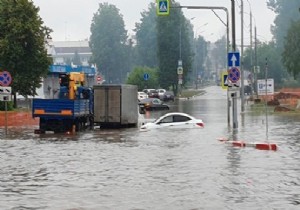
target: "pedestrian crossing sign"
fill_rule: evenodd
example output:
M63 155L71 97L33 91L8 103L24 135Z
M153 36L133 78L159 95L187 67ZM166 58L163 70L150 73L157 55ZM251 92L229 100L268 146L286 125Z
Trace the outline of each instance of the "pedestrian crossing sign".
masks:
M222 89L228 89L228 72L226 71L227 72L223 72L222 75L221 81Z
M170 3L170 1L168 0L157 0L157 15L161 16L165 15L169 15Z

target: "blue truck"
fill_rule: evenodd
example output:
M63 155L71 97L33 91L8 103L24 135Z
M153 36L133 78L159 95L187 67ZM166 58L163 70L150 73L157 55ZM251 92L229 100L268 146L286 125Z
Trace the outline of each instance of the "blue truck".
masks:
M54 133L73 132L80 131L93 126L94 106L94 100L93 91L91 87L85 86L86 79L86 75L87 74L70 70L66 71L60 71L55 73L59 76L54 78L59 81L59 86L58 91L57 98L41 99L33 99L32 106L32 114L33 118L39 117L39 129L35 130L35 133L43 134L47 131L53 131Z

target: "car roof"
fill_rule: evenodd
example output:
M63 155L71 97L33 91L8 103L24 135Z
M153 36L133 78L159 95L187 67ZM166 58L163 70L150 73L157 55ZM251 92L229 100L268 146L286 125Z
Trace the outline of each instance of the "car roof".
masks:
M142 99L141 102L150 102L154 100L160 100L157 98L144 98L146 99Z
M167 117L165 116L178 115L185 116L193 118L196 118L186 113L180 112L168 112L170 113L167 113L164 115L163 116Z
M143 89L143 91L147 91L154 90L156 89Z
M196 118L188 114L180 112L171 112L167 113L161 116L154 121L157 122L161 120L166 117L177 115L184 116L192 119L196 119Z

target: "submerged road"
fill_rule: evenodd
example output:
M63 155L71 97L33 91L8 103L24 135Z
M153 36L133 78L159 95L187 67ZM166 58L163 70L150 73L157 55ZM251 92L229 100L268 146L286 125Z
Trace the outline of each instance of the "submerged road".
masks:
M299 174L300 162L300 116L269 113L268 139L278 144L278 151L264 151L251 148L239 148L217 141L219 137L232 137L232 132L227 123L227 94L219 87L208 87L205 94L189 99L182 99L170 104L171 110L185 112L203 120L205 124L205 129L158 130L141 133L138 128L110 130L98 129L74 135L65 135L49 134L39 135L33 134L34 127L9 128L8 136L4 136L4 129L0 130L0 209L14 210L29 209L66 210L75 209L86 210L111 209L115 210L152 209L158 210L227 209L300 209L300 178ZM247 103L245 113L238 117L239 125L237 136L245 141L261 141L266 139L265 116L264 112L251 109ZM155 112L143 114L140 122L153 120L167 111Z

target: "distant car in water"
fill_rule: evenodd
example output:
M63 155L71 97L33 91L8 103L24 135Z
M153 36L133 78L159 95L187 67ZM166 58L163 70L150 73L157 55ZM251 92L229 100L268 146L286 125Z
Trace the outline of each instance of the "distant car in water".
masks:
M175 97L173 91L167 91L163 94L162 99L164 101L174 101L175 99Z
M204 128L204 124L202 120L194 117L188 114L180 112L172 112L164 115L160 117L153 122L149 122L142 125L140 128L141 131L145 131L155 129L168 129L187 128L200 128L198 129Z
M146 110L169 110L169 106L159 99L157 98L148 98L140 100L139 105L142 108Z

